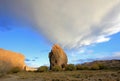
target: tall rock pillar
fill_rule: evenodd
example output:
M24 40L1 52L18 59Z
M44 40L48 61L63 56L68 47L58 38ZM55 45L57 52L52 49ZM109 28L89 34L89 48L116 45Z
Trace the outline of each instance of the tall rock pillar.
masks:
M49 54L50 68L51 71L54 66L59 66L64 70L67 64L68 60L66 54L62 48L57 44L54 44L50 53Z

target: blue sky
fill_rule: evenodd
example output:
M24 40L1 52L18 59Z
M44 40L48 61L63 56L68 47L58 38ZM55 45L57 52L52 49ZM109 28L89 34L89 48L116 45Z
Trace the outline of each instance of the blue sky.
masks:
M0 48L1 48L24 54L26 58L26 61L25 61L27 65L37 67L43 65L49 65L49 60L48 55L51 49L53 44L57 43L58 44L64 49L67 54L68 58L68 63L74 63L74 64L87 62L97 60L99 60L120 59L120 47L119 49L120 43L120 10L120 1L118 0L90 0L92 1L86 0L87 1L81 0L68 0L70 1L62 0L36 0L36 2L33 0L0 0Z

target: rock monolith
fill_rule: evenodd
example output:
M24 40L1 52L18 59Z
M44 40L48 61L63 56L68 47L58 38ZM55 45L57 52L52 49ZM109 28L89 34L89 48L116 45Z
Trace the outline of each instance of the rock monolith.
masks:
M64 70L67 64L68 60L66 54L62 48L57 44L54 44L50 53L49 54L50 68L51 71L54 66L59 66Z

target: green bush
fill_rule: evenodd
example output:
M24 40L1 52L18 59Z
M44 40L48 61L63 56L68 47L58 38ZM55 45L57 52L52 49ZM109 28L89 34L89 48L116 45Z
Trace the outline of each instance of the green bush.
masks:
M103 69L107 69L107 67L103 64L97 64L99 65L99 69L102 70Z
M85 70L89 70L90 68L90 67L86 65L82 65L82 69Z
M84 65L77 64L76 67L77 70L98 70L107 69L107 68L104 64L98 63L93 63L95 64L90 65L92 66Z
M90 69L93 70L98 70L107 69L107 68L104 64L100 63L96 63L92 65Z
M83 70L83 66L79 64L76 65L76 70Z
M89 70L91 68L89 66L77 64L76 67L77 70Z
M91 66L91 70L99 70L100 68L98 64L94 64Z
M67 72L68 71L72 71L76 70L76 68L74 64L68 64L66 67Z
M52 70L53 71L62 71L62 68L59 66L57 65L53 67Z
M48 70L48 66L42 66L40 67L39 67L37 71L40 72L47 72Z

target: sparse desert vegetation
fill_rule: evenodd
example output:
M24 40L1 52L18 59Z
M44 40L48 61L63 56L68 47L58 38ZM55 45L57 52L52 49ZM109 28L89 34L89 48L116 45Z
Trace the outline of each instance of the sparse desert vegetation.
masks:
M97 61L88 63L73 65L75 64L69 64L67 65L65 70L64 71L61 67L57 66L54 66L52 70L49 70L49 67L45 66L43 66L39 67L37 71L32 72L20 71L18 67L12 69L11 72L5 72L1 71L0 74L0 81L120 81L120 66L114 64L119 64L120 61L118 60L110 60L108 61Z
M66 67L67 72L68 71L72 71L76 70L76 66L73 64L68 64Z
M77 70L75 71L61 71L57 72L53 71L43 72L23 72L25 71L21 72L15 73L5 75L0 78L0 81L120 81L120 70L113 70L115 71L111 70L79 70L79 71Z
M45 66L43 66L39 67L37 71L33 72L20 71L18 67L12 69L14 70L10 70L12 71L8 73L0 72L0 81L120 81L120 65L119 68L117 64L115 67L116 62L118 65L119 60L111 60L113 61L109 60L111 61L97 61L88 63L73 65L75 64L69 64L67 65L65 70L64 71L61 67L57 66L54 66L52 70L49 70L49 67ZM109 66L105 66L107 65L109 64ZM113 66L114 64L114 68Z
M42 66L38 68L37 71L38 72L47 72L48 70L48 66Z
M62 68L61 67L56 65L57 66L53 66L52 71L62 71Z

